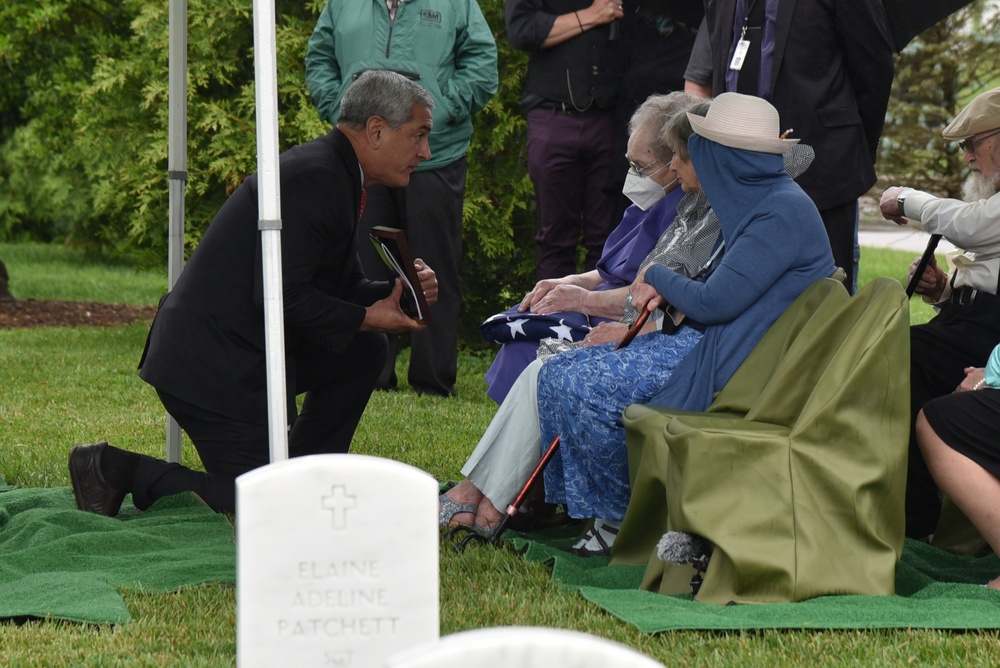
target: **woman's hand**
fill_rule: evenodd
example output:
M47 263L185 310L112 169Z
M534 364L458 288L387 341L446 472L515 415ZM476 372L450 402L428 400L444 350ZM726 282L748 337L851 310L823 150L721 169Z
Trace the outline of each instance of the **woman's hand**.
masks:
M562 312L586 312L585 304L589 291L576 285L561 284L548 291L538 302L531 306L531 313L546 314Z
M640 312L647 310L652 311L664 303L663 299L650 284L646 283L644 279L646 271L653 265L647 265L636 277L629 289L629 294L631 298L631 304L633 308Z
M594 0L589 7L579 10L579 14L584 17L583 23L585 24L591 21L597 25L611 23L609 22L623 18L623 11L622 0Z
M518 312L534 311L534 307L538 304L556 287L568 283L568 277L556 279L545 279L537 282L533 289L527 293L518 308Z
M965 368L966 378L956 387L955 392L959 392L972 391L977 389L981 389L985 386L984 379L985 368L969 367Z
M629 329L629 326L623 323L617 322L604 322L595 327L586 335L581 344L583 346L589 346L607 343L619 343Z
M650 285L646 283L642 283L638 285L634 284L631 293L631 304L633 308L640 312L644 310L652 311L661 306L664 302L662 296Z

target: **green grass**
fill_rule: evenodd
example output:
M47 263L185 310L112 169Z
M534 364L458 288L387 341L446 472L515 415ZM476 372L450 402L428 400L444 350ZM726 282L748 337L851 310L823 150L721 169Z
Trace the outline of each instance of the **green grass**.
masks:
M441 553L441 633L499 625L544 625L580 630L628 644L668 665L743 666L802 665L939 665L990 666L1000 654L1000 638L996 632L966 633L896 630L862 631L771 631L740 633L676 632L645 636L552 582L549 568L529 562L509 550L475 547L460 556L445 548ZM0 330L0 472L8 483L31 487L69 485L66 457L72 444L105 440L130 449L162 457L165 417L153 391L136 377L135 366L146 332L145 323L113 329ZM131 590L122 593L135 621L114 628L48 621L0 624L0 666L226 666L235 663L235 590L228 586L203 586L163 595ZM486 356L463 353L460 358L459 398L447 400L416 396L410 392L376 393L354 439L353 452L397 459L422 468L439 479L453 479L491 418L496 406L485 396L482 375L490 361ZM62 249L33 245L0 245L0 254L14 273L19 298L81 299L112 302L155 303L162 290L162 276L156 272L140 272L128 266L101 266ZM913 258L907 253L864 249L862 283L878 275L899 275ZM929 319L932 310L913 299L915 322ZM198 466L192 445L184 443L184 464Z
M155 304L167 289L166 269L158 270L142 269L129 262L110 263L89 258L77 251L72 251L58 246L38 243L0 243L0 258L5 264L11 277L9 289L17 299L89 301L132 305Z

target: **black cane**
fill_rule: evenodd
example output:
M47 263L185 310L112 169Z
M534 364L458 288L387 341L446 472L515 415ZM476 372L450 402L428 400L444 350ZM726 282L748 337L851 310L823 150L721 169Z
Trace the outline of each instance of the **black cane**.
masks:
M909 280L905 291L908 299L913 295L922 275L929 263L931 258L934 254L937 246L942 237L942 234L932 234L914 272Z
M462 551L469 542L476 540L490 544L498 543L512 518L516 517L521 507L534 485L545 469L557 450L560 442L560 436L556 435L552 442L521 489L514 501L508 506L502 519L493 529L488 536L479 535L473 528L464 526L456 527L447 533L446 537L452 537L461 530L469 533L455 545L456 551ZM625 347L633 340L648 318L651 311L644 308L639 314L637 320L629 329L614 349L619 350Z

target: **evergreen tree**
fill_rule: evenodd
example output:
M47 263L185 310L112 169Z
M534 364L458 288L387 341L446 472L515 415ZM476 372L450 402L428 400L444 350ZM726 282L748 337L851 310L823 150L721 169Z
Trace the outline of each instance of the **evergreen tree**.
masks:
M903 184L947 197L961 197L961 184L967 172L958 144L942 139L941 131L973 97L1000 84L1000 17L997 0L978 0L915 38L897 58L897 68L881 143L877 169L882 187Z

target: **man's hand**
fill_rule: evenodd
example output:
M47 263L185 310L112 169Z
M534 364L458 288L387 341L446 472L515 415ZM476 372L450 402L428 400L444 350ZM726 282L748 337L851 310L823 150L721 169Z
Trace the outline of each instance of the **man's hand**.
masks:
M415 258L414 264L419 282L428 306L434 305L438 298L438 284L435 273L421 258Z
M946 273L938 267L935 255L931 255L927 265L915 288L916 293L926 296L933 302L939 301L947 285L948 278ZM907 285L911 279L918 265L921 258L917 257L911 264L908 271L907 280Z
M896 186L886 189L883 193L880 202L880 210L884 218L894 222L899 225L905 225L909 223L908 219L904 217L898 206L898 198L901 192L908 189L901 187Z
M423 322L407 316L400 308L400 299L403 293L403 283L397 278L394 283L392 291L389 296L376 302L372 306L367 307L365 317L358 331L394 334L399 334L409 331L422 331L426 326ZM434 297L436 301L436 279L434 285Z

